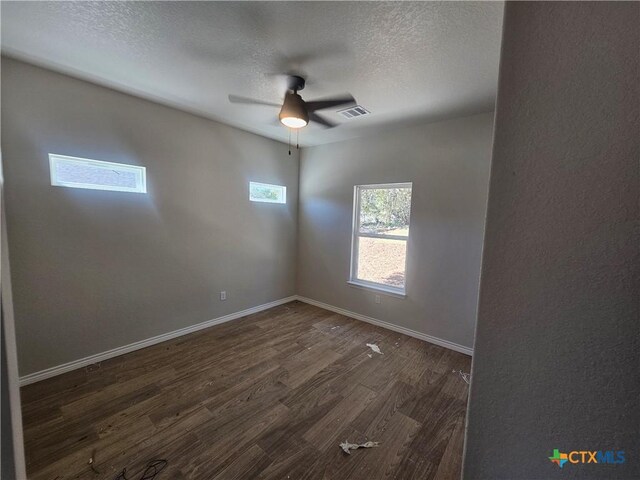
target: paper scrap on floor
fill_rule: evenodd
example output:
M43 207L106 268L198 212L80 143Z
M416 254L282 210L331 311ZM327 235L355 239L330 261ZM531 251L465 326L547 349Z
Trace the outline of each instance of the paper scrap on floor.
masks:
M371 448L379 446L379 442L368 441L362 444L352 444L346 440L338 446L347 454L351 455L351 450L355 450L359 448Z
M371 348L372 351L381 355L383 355L378 345L374 344L367 343L366 346L370 348Z
M455 371L457 370L452 370L452 373L458 373L463 380L468 384L470 384L471 374L469 373L464 372L461 370Z

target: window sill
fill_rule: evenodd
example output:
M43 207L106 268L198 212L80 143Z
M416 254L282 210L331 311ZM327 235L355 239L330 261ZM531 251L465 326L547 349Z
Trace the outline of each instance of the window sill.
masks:
M371 290L382 293L387 295L396 297L401 298L406 298L406 294L404 290L395 289L387 287L380 285L376 285L357 281L353 280L348 280L347 283L351 286L364 289Z

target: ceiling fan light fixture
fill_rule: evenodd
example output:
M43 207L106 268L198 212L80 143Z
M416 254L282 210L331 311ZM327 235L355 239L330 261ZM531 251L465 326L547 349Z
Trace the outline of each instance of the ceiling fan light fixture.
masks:
M302 128L306 126L308 122L301 118L291 117L282 117L284 118L280 118L280 122L286 126L293 129L297 129Z
M305 102L298 93L305 85L305 79L296 75L288 75L288 89L282 105L255 99L233 95L228 96L230 103L262 105L280 107L279 122L290 129L298 130L308 125L310 121L329 129L338 125L317 113L318 111L350 106L351 111L359 113L352 113L348 116L344 113L342 115L349 118L369 113L359 106L354 97L349 94L309 102Z
M300 95L294 92L287 93L281 110L279 115L279 119L281 123L290 128L296 129L305 127L309 123L309 118L306 106Z

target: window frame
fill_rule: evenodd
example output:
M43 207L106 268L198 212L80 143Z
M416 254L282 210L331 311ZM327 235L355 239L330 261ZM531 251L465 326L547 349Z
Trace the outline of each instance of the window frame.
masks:
M286 205L287 203L287 189L286 185L267 184L267 183L249 181L249 198L250 202L262 203L266 203ZM252 185L273 188L273 187L278 188L282 190L282 201L273 200L269 199L258 199L252 197Z
M52 186L92 190L134 193L147 193L146 176L146 167L138 165L125 164L99 160L49 153L50 180ZM97 166L101 168L110 167L114 169L132 171L136 177L136 188L118 186L91 184L89 183L67 182L58 178L56 172L56 165L58 160L62 161L66 161Z
M408 236L375 234L369 233L360 233L360 194L361 190L365 190L403 188L411 188L411 200L412 202L413 187L412 182L398 182L396 183L357 185L354 186L354 200L352 227L350 270L349 280L346 282L353 286L374 290L402 298L406 297L406 290L407 284L406 277L408 258L408 243L411 230L410 224ZM376 238L392 240L400 240L405 241L405 263L404 267L405 277L404 287L400 288L360 279L357 277L358 267L359 241L359 237L370 238Z

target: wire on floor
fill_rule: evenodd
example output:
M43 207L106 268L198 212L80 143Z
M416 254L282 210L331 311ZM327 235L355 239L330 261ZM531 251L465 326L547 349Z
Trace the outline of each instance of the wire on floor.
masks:
M147 466L139 480L151 480L155 479L158 474L165 468L168 462L162 459L159 459L148 462ZM126 467L122 471L114 480L131 480L126 475Z

